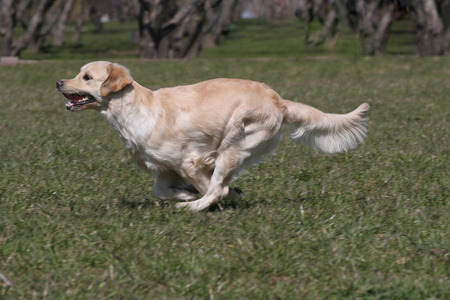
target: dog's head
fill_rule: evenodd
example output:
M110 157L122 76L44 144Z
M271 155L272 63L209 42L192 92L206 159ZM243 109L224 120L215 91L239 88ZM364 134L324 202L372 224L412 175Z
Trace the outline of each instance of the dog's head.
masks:
M90 108L97 109L107 106L111 95L120 91L133 82L133 80L128 69L118 64L104 61L98 61L86 64L81 68L80 72L75 78L67 80L61 80L57 81L56 86L57 90L63 94L68 100L66 104L66 108L71 111L79 111Z

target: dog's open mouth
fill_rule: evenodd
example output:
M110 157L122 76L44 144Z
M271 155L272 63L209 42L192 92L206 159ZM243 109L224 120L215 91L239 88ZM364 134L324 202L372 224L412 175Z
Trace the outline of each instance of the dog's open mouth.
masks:
M63 93L63 94L68 100L66 104L66 108L71 111L78 110L84 106L90 103L92 103L96 101L92 96L88 95L68 94Z

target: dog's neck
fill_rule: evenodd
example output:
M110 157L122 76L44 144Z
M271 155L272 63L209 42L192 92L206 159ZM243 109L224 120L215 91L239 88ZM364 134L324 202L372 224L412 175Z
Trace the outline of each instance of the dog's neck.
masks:
M145 141L150 135L154 125L156 122L157 112L154 111L153 107L153 91L143 87L134 81L134 82L126 87L121 91L112 95L107 108L100 110L100 112L114 128L125 142L126 146L130 149L131 145L138 145L145 142ZM141 101L136 101L137 99L141 99ZM146 126L141 126L146 123Z

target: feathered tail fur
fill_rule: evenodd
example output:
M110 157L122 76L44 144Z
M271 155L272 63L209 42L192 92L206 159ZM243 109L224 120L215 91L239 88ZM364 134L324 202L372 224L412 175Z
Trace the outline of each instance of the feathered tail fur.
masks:
M366 103L361 104L356 110L346 114L329 114L307 105L300 103L284 100L286 106L285 119L288 123L293 123L297 126L297 130L289 136L292 138L302 142L313 149L328 153L344 152L355 147L365 139L367 131L368 111L370 106Z

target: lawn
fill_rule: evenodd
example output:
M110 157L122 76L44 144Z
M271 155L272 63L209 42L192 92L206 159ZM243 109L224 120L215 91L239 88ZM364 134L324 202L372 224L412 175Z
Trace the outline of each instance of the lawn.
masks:
M155 199L152 189L153 177L138 169L115 132L100 115L92 111L69 113L64 106L65 100L55 89L55 80L73 77L84 63L98 57L85 55L73 60L50 60L0 68L0 299L336 299L450 299L449 158L449 110L450 62L448 58L423 58L391 55L384 58L364 58L357 55L327 55L321 58L291 52L281 55L257 53L251 55L236 45L236 55L213 53L221 48L209 49L202 57L187 61L145 61L105 54L101 58L113 59L128 66L137 82L153 89L219 77L246 78L265 82L285 98L307 103L327 112L342 113L352 110L364 101L371 104L368 139L356 149L344 154L325 155L296 144L286 136L293 129L285 128L285 137L274 156L267 157L264 163L248 169L234 184L244 190L245 198L238 202L223 201L223 211L215 207L206 212L196 213L174 209L174 202ZM285 38L286 48L298 42ZM230 49L231 38L223 44ZM283 33L272 27L275 36Z

